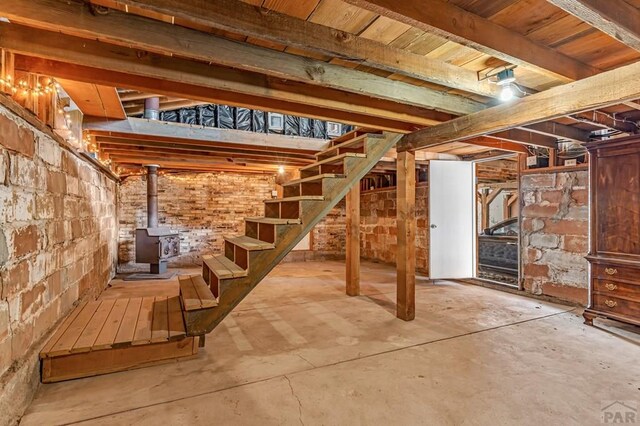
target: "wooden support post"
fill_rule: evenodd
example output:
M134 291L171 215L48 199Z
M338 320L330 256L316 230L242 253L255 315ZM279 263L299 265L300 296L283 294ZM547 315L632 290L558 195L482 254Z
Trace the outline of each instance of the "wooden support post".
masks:
M415 264L416 260L415 245L416 228L415 207L415 153L406 151L398 154L397 159L397 277L397 317L406 321L414 320L415 316Z
M12 87L15 82L14 55L13 53L8 51L5 49L0 49L0 78L4 81L0 86L0 91L8 94L13 95Z
M346 289L346 294L350 296L358 296L360 293L360 197L360 184L358 183L353 185L352 189L346 194Z
M481 193L481 199L480 197L482 209L481 214L481 224L482 230L488 228L489 224L489 206L487 198L487 195L488 189L483 189Z

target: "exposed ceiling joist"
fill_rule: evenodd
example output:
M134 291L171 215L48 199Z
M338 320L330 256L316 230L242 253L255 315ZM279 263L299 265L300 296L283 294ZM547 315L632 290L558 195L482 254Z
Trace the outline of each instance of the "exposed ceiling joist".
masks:
M493 149L493 150L497 149L505 151L526 154L530 153L523 144L499 139L481 136L471 139L466 140L463 142L475 145L482 146Z
M281 149L299 151L317 152L324 149L329 145L327 140L285 135L250 132L240 130L199 127L175 123L170 123L133 118L118 121L102 120L87 118L82 126L92 134L98 134L108 136L112 134L123 135L129 135L133 137L148 137L171 140L177 139L189 141L196 141L234 146L259 147L277 150Z
M329 89L320 90L294 83L274 81L256 76L241 75L237 73L183 60L145 55L139 59L131 49L103 51L106 56L104 61L93 55L100 46L87 41L81 42L88 49L66 49L57 44L40 43L24 34L18 37L8 37L4 27L0 23L0 42L14 46L16 51L39 57L17 55L15 61L16 69L57 77L162 93L166 95L249 108L278 112L340 122L400 133L408 133L428 125L444 121L451 117L443 113L415 109L401 105L386 106L385 101L377 101L341 92L335 94ZM55 37L53 33L46 32L44 39ZM96 66L82 65L83 60ZM404 112L392 110L396 106ZM32 41L26 43L24 36Z
M118 147L126 149L133 146L146 147L153 149L170 149L183 150L198 153L210 153L227 156L242 155L249 155L253 157L269 158L273 160L275 158L284 158L313 160L315 157L307 151L294 152L271 148L267 149L256 147L249 148L245 147L230 147L226 144L220 143L219 144L193 141L184 141L176 139L170 140L159 140L155 138L144 139L135 135L130 135L105 136L93 133L92 136L100 148L109 147Z
M142 157L149 158L150 162L156 159L169 158L173 160L179 159L188 160L200 160L209 161L216 160L223 162L245 164L251 164L284 165L300 167L311 164L313 160L303 161L305 160L286 158L279 158L275 157L270 159L258 157L253 157L249 155L237 156L231 156L217 155L210 153L196 153L170 149L171 150L143 147L131 147L127 149L122 149L122 147L112 147L108 146L100 148L100 152L108 154L112 160L116 157L120 158L135 157Z
M626 100L635 99L640 96L640 62L593 76L583 80L557 87L482 111L406 135L398 146L398 150L413 150L502 131L515 127L519 127L560 117L616 104Z
M346 0L347 2L390 18L438 35L516 65L521 65L535 69L539 73L566 81L577 80L591 76L601 71L550 48L536 43L522 35L443 0L430 0L427 8L423 2L390 0Z
M486 135L487 137L510 141L512 142L542 147L556 148L557 144L557 139L554 137L544 135L521 129L515 128Z
M544 135L556 137L561 139L565 139L577 142L588 142L591 131L590 131L550 121L537 123L522 127L526 130Z
M0 4L0 16L6 17L11 21L34 27L90 39L97 39L102 41L170 56L178 56L299 82L368 96L395 102L460 114L468 114L485 108L483 104L464 97L385 78L372 74L261 47L229 40L199 31L115 10L105 15L93 15L85 4L50 0L3 0Z
M211 0L204 2L197 0L182 0L179 4L171 0L92 0L92 3L99 4L109 7L125 7L137 13L153 13L168 16L184 25L191 25L228 31L301 49L308 50L414 78L445 86L489 97L499 97L499 89L487 81L478 81L477 73L457 66L389 46L382 43L312 22L264 9L236 0Z
M620 41L630 47L640 51L640 10L633 6L623 0L546 0L549 2L569 13L581 20L588 23L597 29Z

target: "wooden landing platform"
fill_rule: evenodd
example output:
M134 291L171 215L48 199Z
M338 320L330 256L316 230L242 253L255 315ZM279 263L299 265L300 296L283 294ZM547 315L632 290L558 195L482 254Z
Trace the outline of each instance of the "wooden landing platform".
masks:
M198 350L198 339L186 336L179 296L173 297L150 297L110 299L88 302L75 308L44 347L40 354L42 362L42 382L47 383L114 372L141 367L172 359L195 355Z

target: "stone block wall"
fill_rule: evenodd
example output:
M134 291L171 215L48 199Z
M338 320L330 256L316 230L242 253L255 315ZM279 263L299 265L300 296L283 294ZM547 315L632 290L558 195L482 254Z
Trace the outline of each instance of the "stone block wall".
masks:
M588 294L588 263L584 258L588 251L588 171L580 171L552 173L529 174L521 176L522 238L521 255L525 290L534 294L550 296L571 302L586 305Z
M361 236L361 258L392 264L396 264L397 240L396 213L396 188L370 191L361 193L361 222L360 226ZM428 275L429 261L428 185L419 183L416 189L416 270Z
M72 309L75 302L82 298L95 296L104 289L115 272L116 250L116 182L85 160L80 158L60 145L44 128L34 126L21 118L15 113L28 114L14 105L8 107L0 102L0 390L0 424L13 423L27 406L39 382L38 353L54 326Z
M201 264L201 255L222 253L224 235L244 234L244 217L264 216L264 200L271 197L271 191L276 189L276 175L225 173L202 173L160 174L158 184L159 224L180 232L181 246L181 255L170 260L169 265L175 267ZM118 203L120 224L119 239L119 267L121 271L146 270L149 266L135 263L135 228L146 226L146 177L134 176L124 180L120 186ZM313 229L312 252L291 252L287 260L307 260L344 255L344 232L345 222L344 201L334 209Z

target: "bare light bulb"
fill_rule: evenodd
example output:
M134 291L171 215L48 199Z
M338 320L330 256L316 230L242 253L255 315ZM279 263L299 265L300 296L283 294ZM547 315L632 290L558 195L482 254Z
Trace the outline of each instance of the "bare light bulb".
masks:
M503 87L501 92L500 95L500 100L504 102L505 102L509 101L513 99L515 94L514 93L512 86L508 84Z
M278 173L280 174L284 174L285 170L284 166L280 165L278 168Z

